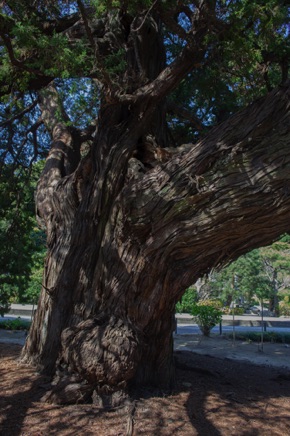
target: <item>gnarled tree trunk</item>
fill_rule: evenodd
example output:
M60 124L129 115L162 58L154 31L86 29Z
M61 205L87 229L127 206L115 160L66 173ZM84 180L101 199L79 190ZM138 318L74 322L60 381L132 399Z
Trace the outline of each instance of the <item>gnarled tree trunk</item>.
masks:
M158 24L152 19L147 26L136 23L128 53L131 66L131 77L138 76L138 85L132 90L130 98L124 96L111 102L109 92L105 92L91 149L83 156L82 144L85 140L76 129L68 128L64 112L59 120L60 103L55 88L51 84L41 96L42 115L54 141L38 186L36 198L39 221L46 227L48 249L42 290L36 315L22 354L23 360L34 364L46 373L62 375L76 387L61 399L68 402L94 397L96 401L101 397L134 385L151 384L167 388L174 383L173 349L174 309L186 287L213 268L236 258L250 249L270 242L289 229L290 203L289 187L290 175L290 156L288 148L290 138L289 85L276 90L215 129L201 142L184 146L181 151L164 149L168 142L164 108L164 98L204 54L200 45L193 60L185 50L181 60L164 69L164 48L158 38ZM53 397L57 402L64 390L60 380L59 397ZM150 39L151 49L145 45Z
M67 175L65 162L72 147L78 150L78 139L56 126L55 143L38 187L38 208L48 228L48 250L43 288L37 312L23 352L23 359L35 363L46 372L53 374L58 367L87 381L87 385L97 392L113 391L135 383L153 383L166 388L171 385L174 375L172 359L172 338L174 306L186 287L214 267L236 258L251 248L267 243L289 229L290 197L289 193L290 163L287 150L290 138L289 85L273 92L212 131L207 138L182 153L173 155L168 161L144 173L133 168L136 158L130 158L143 131L139 130L137 121L121 123L122 106L100 115L99 128L92 151L84 158L76 169L72 167Z

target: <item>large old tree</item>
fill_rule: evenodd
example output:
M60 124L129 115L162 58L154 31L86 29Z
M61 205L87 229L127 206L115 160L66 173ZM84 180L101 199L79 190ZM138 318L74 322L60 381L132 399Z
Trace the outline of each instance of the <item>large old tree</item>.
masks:
M1 162L28 165L45 153L45 147L50 141L50 150L36 192L37 220L47 231L47 250L42 289L37 312L22 354L22 360L35 365L46 374L57 374L59 382L51 399L69 401L102 397L141 384L151 384L169 388L174 380L172 337L175 304L188 286L215 267L225 264L253 248L269 243L290 228L290 84L288 80L289 37L287 1L229 1L215 0L175 1L30 1L3 1L0 19L1 57Z

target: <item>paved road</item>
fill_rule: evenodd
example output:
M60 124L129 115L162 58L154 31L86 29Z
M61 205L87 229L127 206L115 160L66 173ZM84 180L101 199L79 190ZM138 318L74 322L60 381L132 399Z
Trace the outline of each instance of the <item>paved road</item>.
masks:
M236 332L261 332L262 328L261 316L249 315L239 315L234 317L235 329ZM177 328L176 333L180 335L199 334L200 331L192 316L188 314L176 314ZM282 317L264 317L263 320L264 331L285 333L290 333L290 317L286 318ZM10 313L0 318L0 320L14 319L20 317L24 320L31 320L31 315L36 306L16 304L12 304L11 307ZM222 326L222 333L229 333L233 331L233 316L229 315L223 315ZM212 333L220 333L220 327L216 326L212 331Z
M245 315L234 318L239 325L235 325L235 332L261 332L262 329L261 324L261 318L253 315ZM178 315L177 320L177 329L176 333L179 335L200 334L199 328L188 315ZM281 318L267 317L265 320L267 332L271 332L290 333L290 318ZM228 316L223 316L222 333L231 333L233 330L233 326L227 324L232 324L232 317ZM0 321L19 318L19 315L9 314L2 317L0 315ZM31 321L31 315L21 315L20 319ZM220 327L217 326L212 329L212 333L220 334Z
M18 318L22 320L29 321L31 321L31 315L24 315L18 316L20 315L6 314L8 315L4 315L4 317L0 316L0 321L11 320L18 319Z

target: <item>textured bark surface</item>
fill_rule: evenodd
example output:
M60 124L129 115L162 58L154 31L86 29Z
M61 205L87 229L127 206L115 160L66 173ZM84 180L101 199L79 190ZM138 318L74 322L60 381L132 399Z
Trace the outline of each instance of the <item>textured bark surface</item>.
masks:
M39 222L46 227L48 251L42 291L37 312L22 355L23 361L32 363L48 374L60 372L62 380L67 380L70 401L93 395L97 398L136 384L152 383L166 389L174 383L174 369L172 355L172 332L174 328L174 307L186 287L213 268L224 264L253 248L270 242L289 229L290 203L290 158L288 150L290 137L289 82L216 128L201 143L184 145L180 150L164 148L168 143L164 106L164 98L205 53L199 48L193 61L185 50L180 65L174 63L165 69L164 48L159 40L158 23L151 19L143 27L136 22L128 42L131 72L137 76L134 97L120 97L119 101L108 104L109 94L105 95L90 151L84 156L81 148L84 140L77 130L67 126L65 113L57 117L61 104L52 85L41 93L42 117L52 135L52 148L39 183L36 196Z

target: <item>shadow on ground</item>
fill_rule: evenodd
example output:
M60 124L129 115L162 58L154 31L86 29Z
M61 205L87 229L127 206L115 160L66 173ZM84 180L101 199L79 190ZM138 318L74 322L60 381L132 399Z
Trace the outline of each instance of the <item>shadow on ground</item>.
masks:
M134 404L134 410L130 406L104 412L92 405L83 405L57 406L40 402L46 387L47 379L41 377L28 367L17 363L20 347L16 345L0 344L0 393L0 434L7 436L26 436L55 435L60 436L85 434L87 436L131 435L166 436L170 435L191 436L219 436L283 435L290 434L290 373L287 369L255 365L226 358L218 358L186 351L176 351L177 383L175 391L168 395L154 391L141 392Z

